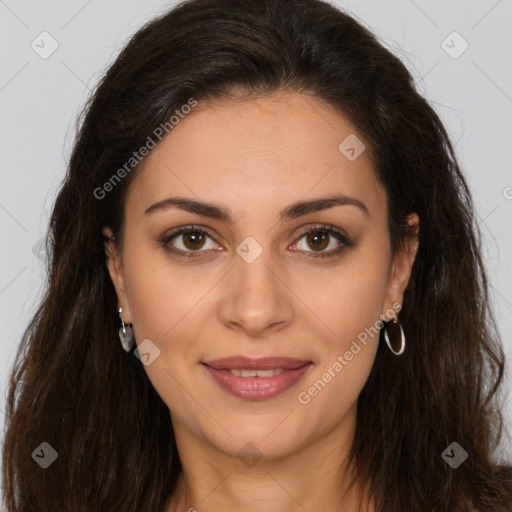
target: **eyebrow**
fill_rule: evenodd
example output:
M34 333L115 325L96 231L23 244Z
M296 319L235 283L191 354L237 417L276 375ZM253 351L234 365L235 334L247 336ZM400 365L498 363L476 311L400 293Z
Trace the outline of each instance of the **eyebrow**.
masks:
M216 204L180 197L172 197L160 201L152 205L145 210L145 214L152 214L165 211L172 207L175 207L188 212L218 220L230 224L234 223L234 218L231 209ZM291 220L312 213L328 209L337 206L342 206L349 205L357 207L369 217L369 212L367 206L359 199L341 194L331 196L301 201L291 204L279 213L279 221Z

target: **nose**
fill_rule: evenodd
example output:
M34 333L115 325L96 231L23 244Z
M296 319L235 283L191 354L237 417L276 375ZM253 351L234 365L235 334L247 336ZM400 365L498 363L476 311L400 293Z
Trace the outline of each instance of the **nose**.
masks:
M286 278L280 265L271 256L270 251L263 251L255 260L250 263L238 255L234 255L233 268L224 283L225 289L219 312L221 321L228 327L239 332L243 332L252 337L264 337L268 334L285 328L290 325L294 314L292 299L293 294L286 282Z

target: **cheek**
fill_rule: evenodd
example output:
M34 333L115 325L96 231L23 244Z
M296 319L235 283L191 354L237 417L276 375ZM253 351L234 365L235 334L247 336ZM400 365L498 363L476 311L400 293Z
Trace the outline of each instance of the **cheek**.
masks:
M382 258L376 258L371 250L368 248L354 253L325 277L325 287L319 286L315 287L315 292L309 299L315 306L315 311L328 327L335 342L335 349L341 350L361 333L374 326L384 312L383 308L386 296L388 265L386 255Z
M334 272L329 278L329 293L317 293L312 299L319 309L315 310L329 329L324 331L322 360L315 372L303 385L297 398L302 405L313 408L322 408L322 415L336 417L355 404L372 368L377 350L381 326L380 315L384 313L383 308L386 290L388 266L386 256L380 259L372 256L375 252L368 249L362 250ZM336 403L336 408L328 408L331 403Z
M360 351L354 354L349 362L346 358L344 352L333 358L306 382L302 385L297 394L297 405L304 415L303 428L316 432L319 437L338 424L342 423L348 416L355 414L358 398L367 380L374 362L376 351L376 344L363 346L360 342Z
M322 317L329 326L330 333L324 335L320 344L321 361L313 374L304 381L297 394L297 400L300 405L309 409L310 421L315 424L314 429L319 431L340 421L351 410L356 406L358 397L366 382L373 366L378 346L381 325L380 318L384 298L385 270L375 268L373 272L368 270L363 273L348 272L344 275L339 274L332 282L331 302L325 301Z
M138 340L149 338L160 344L174 332L185 318L198 304L207 287L204 278L192 277L195 273L183 265L173 265L161 249L142 248L142 243L137 248L135 244L127 244L125 253L124 270L126 292L135 332Z
M136 249L132 251L126 250L124 264L126 293L131 313L137 345L146 339L151 340L159 350L159 355L153 362L144 368L154 388L170 409L190 414L189 396L182 386L190 379L189 371L197 362L199 348L196 341L200 339L202 322L198 321L198 316L204 316L202 298L212 286L211 280L204 276L192 277L194 272L185 266L173 265L162 251ZM186 384L186 389L196 389L190 384Z

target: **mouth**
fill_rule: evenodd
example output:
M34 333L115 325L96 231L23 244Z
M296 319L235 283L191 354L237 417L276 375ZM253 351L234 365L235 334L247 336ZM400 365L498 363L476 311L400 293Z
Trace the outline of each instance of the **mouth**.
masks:
M259 371L279 369L288 370L293 370L312 362L307 360L302 360L294 358L284 357L276 357L252 358L244 356L233 356L209 361L202 363L218 370L224 369L227 370L254 370Z
M313 364L311 361L282 357L273 357L254 359L243 356L235 356L227 358L214 360L201 363L222 389L239 398L254 400L263 400L277 396L289 389L297 383Z

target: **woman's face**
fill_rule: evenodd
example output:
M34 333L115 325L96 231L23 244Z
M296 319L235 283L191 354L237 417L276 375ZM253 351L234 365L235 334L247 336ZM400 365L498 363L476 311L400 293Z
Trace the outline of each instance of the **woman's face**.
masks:
M248 449L269 460L335 439L348 439L354 426L357 399L367 379L376 354L381 315L390 318L401 302L417 247L412 243L392 260L387 219L387 197L374 174L366 142L351 123L314 98L296 93L281 93L273 97L244 103L219 103L193 109L149 155L127 192L122 247L108 245L109 269L126 322L132 323L138 345L143 342L145 370L156 390L169 408L177 440L193 439L207 449L242 458ZM173 233L183 226L188 233Z

